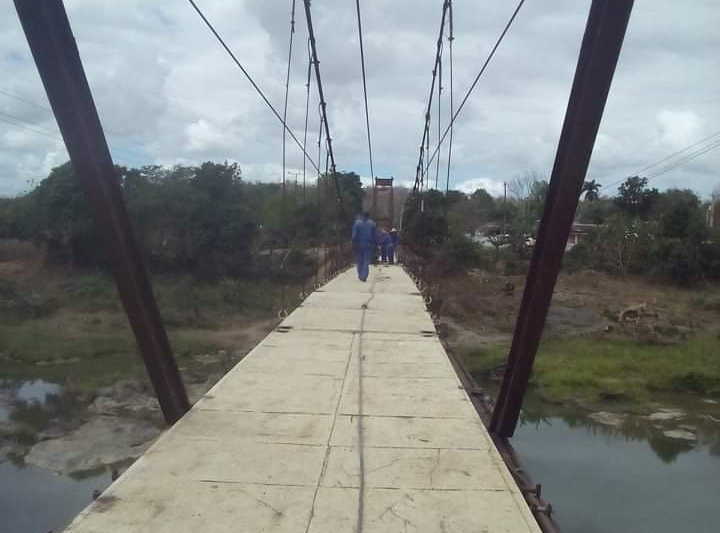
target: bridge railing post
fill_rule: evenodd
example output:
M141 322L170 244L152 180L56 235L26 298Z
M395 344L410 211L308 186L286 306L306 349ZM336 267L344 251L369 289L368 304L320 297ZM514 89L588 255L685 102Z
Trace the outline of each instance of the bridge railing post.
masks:
M562 259L580 195L632 9L633 0L593 0L588 17L572 88L552 173L544 209L528 274L503 381L490 424L490 432L509 439L514 433L561 265Z
M112 269L119 293L166 421L171 424L180 418L189 408L189 401L167 338L138 245L133 235L121 188L107 144L62 0L15 0L16 9L70 157L74 171L92 206L96 224L111 255Z

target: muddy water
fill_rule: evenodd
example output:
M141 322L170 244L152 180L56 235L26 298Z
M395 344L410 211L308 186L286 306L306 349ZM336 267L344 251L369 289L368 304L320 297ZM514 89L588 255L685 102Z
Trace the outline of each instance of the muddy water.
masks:
M105 472L84 478L75 479L71 477L56 475L46 470L29 466L21 467L8 462L0 464L0 532L5 533L46 533L50 531L59 532L87 505L92 501L93 490L103 490L111 483L110 473Z
M587 418L586 413L552 407L530 406L512 442L535 481L543 484L543 495L556 507L555 517L564 533L717 533L720 529L718 516L720 496L720 424L707 416L693 416L690 421L698 439L692 442L665 437L655 424L642 417L631 419L618 429L600 425Z
M46 470L12 462L4 457L0 457L0 533L45 533L49 531L59 531L72 520L75 515L91 502L94 490L102 490L110 484L111 476L109 472L98 472L80 477L58 475ZM45 406L63 392L60 385L40 380L20 381L0 380L0 426L11 424L12 415L19 405L38 405Z
M556 510L555 516L564 533L715 533L719 531L717 514L720 488L720 405L696 403L679 405L687 415L682 420L663 422L660 426L644 417L629 417L619 428L601 425L588 418L588 412L572 408L550 406L530 397L525 407L522 423L512 442L535 481L543 483L543 495L552 502ZM35 533L58 532L91 501L94 490L102 490L111 483L109 472L99 472L82 478L57 475L42 469L14 464L0 457L0 533ZM44 403L62 392L58 385L37 380L19 383L0 381L0 425L8 420L16 403ZM664 436L663 432L681 427L690 428L698 440L685 441ZM667 398L669 404L678 405L677 399Z

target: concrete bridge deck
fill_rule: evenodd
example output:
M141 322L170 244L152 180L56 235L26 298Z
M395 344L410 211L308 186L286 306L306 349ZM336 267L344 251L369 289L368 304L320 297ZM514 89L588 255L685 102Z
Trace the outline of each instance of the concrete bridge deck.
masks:
M72 533L149 533L218 532L314 533L457 532L518 533L541 531L455 375L416 287L400 267L374 267L367 283L358 282L353 271L345 272L311 295L224 378L65 530Z

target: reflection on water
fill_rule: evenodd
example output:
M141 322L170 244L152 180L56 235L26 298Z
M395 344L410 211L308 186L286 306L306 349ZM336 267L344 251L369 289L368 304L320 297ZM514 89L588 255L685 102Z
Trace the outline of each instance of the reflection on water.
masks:
M45 533L49 531L60 531L86 506L90 503L95 490L104 490L111 482L111 473L104 470L85 473L81 476L70 476L58 475L47 470L22 464L22 459L0 457L0 533ZM7 432L6 443L17 439L17 432L33 434L47 426L50 422L72 414L72 409L75 405L69 395L65 394L61 386L41 380L17 381L0 379L0 448L3 444L3 431Z
M43 380L22 381L17 388L16 399L20 401L29 402L45 403L49 396L57 395L61 392L62 388L60 385L47 382Z
M8 421L11 413L18 405L23 406L45 406L48 402L58 397L62 391L62 386L42 380L19 381L5 380L0 379L0 422Z
M610 427L594 422L581 413L556 408L549 410L530 406L512 442L535 481L543 483L543 493L553 504L556 510L555 517L564 533L674 533L678 532L709 533L718 531L716 514L720 483L720 424L699 414L682 423L696 433L698 441L692 442L663 436L663 428L643 417L630 417L619 427Z
M50 531L60 531L86 506L92 501L93 490L103 490L111 483L110 474L106 472L81 479L74 479L70 477L57 475L43 469L28 466L22 467L7 462L0 464L0 532L5 533L44 533Z

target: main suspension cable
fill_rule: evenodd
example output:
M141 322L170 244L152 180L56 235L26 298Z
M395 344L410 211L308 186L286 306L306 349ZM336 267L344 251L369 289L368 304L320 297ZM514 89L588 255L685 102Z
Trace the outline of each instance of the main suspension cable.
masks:
M306 107L305 111L304 134L303 145L307 146L308 125L309 115L310 89L312 74L312 59L309 42L309 39L307 44L308 50L308 63L306 85ZM303 156L303 204L305 204L307 200L306 195L306 162L307 158Z
M512 25L525 1L526 0L520 0L517 6L492 49L470 87L467 91L460 104L451 119L450 123L444 132L428 162L428 164L433 161L452 126L459 115L476 86L506 35Z
M356 8L358 28L362 74L364 101L367 136L370 170L373 186L375 182L375 177L373 163L370 126L368 104L365 61L363 37L360 8L360 0L356 0Z
M283 125L285 125L287 120L287 114L289 90L290 74L292 58L293 44L295 29L295 8L296 0L292 0L291 8L289 46L286 77L285 84L284 105L283 114ZM286 187L286 140L285 127L283 127L282 144L282 194L283 210L285 209Z
M425 120L422 139L420 145L420 152L418 162L416 169L416 177L412 192L422 191L424 184L425 173L424 160L426 147L429 152L429 141L430 115L432 107L432 103L440 58L445 21L448 8L449 0L444 0L443 5L440 28L436 48L436 54L432 74L432 79L425 116Z
M454 24L452 0L449 0L449 35L448 39L449 43L449 87L450 115L452 118L454 111L454 99L453 76L453 52L454 30ZM445 193L448 194L449 190L451 163L453 136L453 125L451 120L450 127L450 135L448 145L447 171Z
M438 118L437 131L438 139L440 139L441 131L441 113L442 79L442 55L443 49L441 48L440 60L438 64L438 87L437 96ZM438 157L436 163L435 188L437 191L438 186L440 163L440 157Z
M213 34L218 41L236 65L242 72L255 90L275 116L283 125L284 129L290 136L303 153L311 163L315 169L319 169L318 165L314 161L307 152L305 146L303 146L275 108L246 69L240 62L217 31L197 5L194 0L187 0Z
M304 0L304 4L307 24L316 78L319 97L327 145L327 155L330 159L332 176L335 184L337 199L340 206L341 212L344 212L343 200L338 179L337 178L336 164L332 146L332 139L330 135L329 126L327 116L327 105L324 97L315 37L313 27L310 6L310 0Z

